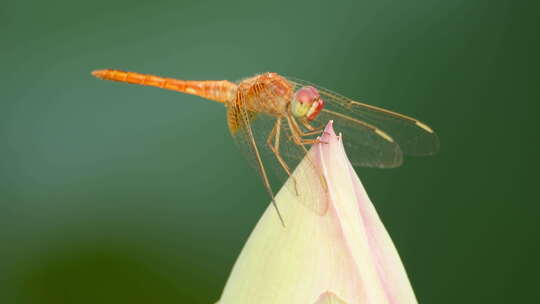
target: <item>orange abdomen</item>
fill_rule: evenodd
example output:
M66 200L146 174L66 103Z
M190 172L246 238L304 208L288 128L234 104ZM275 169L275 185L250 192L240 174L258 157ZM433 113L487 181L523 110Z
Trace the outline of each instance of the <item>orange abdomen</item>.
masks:
M111 69L107 69L103 70L98 70L91 72L94 76L102 79L156 87L199 96L211 100L224 103L232 101L234 99L237 87L234 83L225 80L219 81L189 81L170 78L165 78L157 76Z

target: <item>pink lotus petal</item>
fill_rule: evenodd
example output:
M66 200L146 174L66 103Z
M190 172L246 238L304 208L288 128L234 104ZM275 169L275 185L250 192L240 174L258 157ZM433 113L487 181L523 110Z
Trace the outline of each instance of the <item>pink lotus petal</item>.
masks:
M223 292L220 304L265 303L341 303L416 303L416 299L398 254L362 185L346 156L340 136L336 136L330 121L321 139L327 143L315 145L310 152L321 167L328 184L329 206L325 214L318 214L300 202L298 197L288 191L280 191L276 198L288 227L283 228L272 207L267 210L252 233L235 265ZM305 164L301 164L295 171L304 170ZM309 183L311 179L304 179L299 183Z

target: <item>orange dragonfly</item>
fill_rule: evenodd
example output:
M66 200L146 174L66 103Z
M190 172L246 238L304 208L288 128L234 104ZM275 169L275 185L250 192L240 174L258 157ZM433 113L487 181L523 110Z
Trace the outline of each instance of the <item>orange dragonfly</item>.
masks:
M287 188L292 189L296 195L303 196L303 201L318 213L324 213L326 209L325 199L326 183L319 169L310 158L308 152L309 146L319 142L318 136L322 133L327 122L333 119L336 129L346 136L344 143L351 163L356 166L388 168L400 166L403 161L403 154L412 155L430 155L436 153L439 147L438 137L428 125L414 118L388 110L353 100L308 82L283 76L276 73L265 73L246 78L235 83L226 80L216 81L189 81L110 69L92 71L93 75L102 79L156 87L195 95L224 104L227 109L227 123L232 136L260 175L280 219L284 223L274 199L274 191L289 177L302 159L307 158L307 168L311 168L320 178L316 181L310 183L309 189L301 189L294 178ZM302 172L297 172L296 179L303 178Z

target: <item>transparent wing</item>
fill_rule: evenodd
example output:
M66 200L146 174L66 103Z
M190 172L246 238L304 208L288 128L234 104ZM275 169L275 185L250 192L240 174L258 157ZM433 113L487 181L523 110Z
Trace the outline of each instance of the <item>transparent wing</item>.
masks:
M320 214L324 214L327 208L326 183L314 157L310 153L306 158L306 152L309 147L302 148L290 140L291 134L290 129L283 119L260 113L253 113L240 106L228 106L228 113L229 128L233 137L239 148L247 159L251 166L255 168L261 177L273 202L274 193L284 186L292 194L298 196L300 201L307 207ZM294 172L303 159L302 169ZM295 176L285 184L291 174Z
M346 125L356 124L354 121L362 121L389 135L399 146L403 153L409 155L431 155L437 152L439 148L439 139L432 129L424 123L411 117L388 110L352 100L339 94L306 81L292 78L287 78L299 88L308 85L316 87L325 102L326 115L320 115L317 120L326 119L334 119L336 127L339 131L340 125L345 125L347 130L342 131L345 138L345 143L349 142L349 146L351 146L351 140L356 142L355 145L359 144L363 135L353 132L349 134L345 131L355 131ZM388 149L387 145L380 146L378 143L371 143L373 149ZM369 162L364 161L359 163L360 165L369 166ZM372 165L385 167L387 166L382 163L378 164L376 162Z
M263 183L269 195L281 221L284 223L283 219L274 198L274 192L271 186L267 172L263 162L259 148L254 138L252 130L250 126L250 121L255 118L256 113L250 112L236 104L231 104L228 109L227 116L230 131L234 138L252 166L257 170L263 181Z
M403 161L403 154L398 144L391 139L389 135L376 127L359 120L357 120L334 111L324 109L316 118L315 123L325 124L330 120L334 121L334 128L343 135L343 142L349 159L354 166L386 168L392 168L400 166Z

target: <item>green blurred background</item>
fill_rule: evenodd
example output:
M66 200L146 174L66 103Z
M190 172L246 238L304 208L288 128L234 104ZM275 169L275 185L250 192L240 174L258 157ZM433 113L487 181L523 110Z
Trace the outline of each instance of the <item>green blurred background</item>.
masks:
M235 259L269 200L262 186L229 137L222 106L196 97L150 88L137 87L95 80L88 73L96 68L117 68L187 79L237 79L267 70L306 79L349 96L421 118L437 131L441 139L441 153L431 158L408 158L402 168L393 170L357 169L402 257L420 303L529 303L537 301L540 242L538 186L538 62L538 10L529 1L358 1L354 3L323 2L233 1L19 1L7 0L0 10L0 152L0 303L213 303L218 299Z

